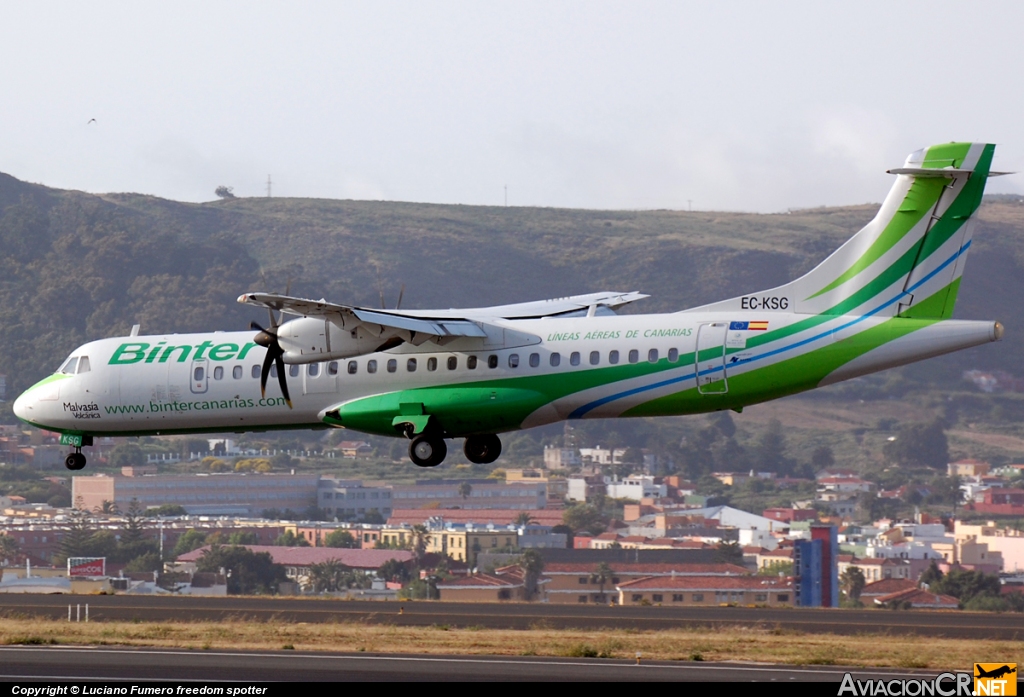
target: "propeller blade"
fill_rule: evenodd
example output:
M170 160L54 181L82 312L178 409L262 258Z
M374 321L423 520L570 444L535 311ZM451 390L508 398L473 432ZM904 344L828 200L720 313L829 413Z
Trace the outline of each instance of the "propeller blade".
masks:
M275 353L276 353L272 347L268 347L264 361L261 370L260 380L261 388L261 397L265 397L267 383L271 366L275 360Z
M279 384L283 395L290 409L292 408L292 404L288 390L285 372L285 365L282 358L283 353L276 355L275 362L277 368Z

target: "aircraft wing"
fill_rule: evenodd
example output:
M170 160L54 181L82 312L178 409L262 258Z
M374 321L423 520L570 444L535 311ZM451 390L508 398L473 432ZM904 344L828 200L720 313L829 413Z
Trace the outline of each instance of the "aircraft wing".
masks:
M238 302L302 316L321 316L336 319L344 326L350 322L375 325L437 337L483 337L487 335L482 326L496 319L532 319L588 312L590 308L610 310L649 296L638 292L599 292L589 294L515 304L477 308L438 310L397 310L364 308L268 293L248 293L239 297Z
M478 323L466 318L449 316L433 317L414 316L404 312L368 309L331 303L321 300L312 300L268 293L249 293L239 297L237 302L307 317L324 317L338 321L342 326L368 324L427 336L444 337L484 337L488 335Z

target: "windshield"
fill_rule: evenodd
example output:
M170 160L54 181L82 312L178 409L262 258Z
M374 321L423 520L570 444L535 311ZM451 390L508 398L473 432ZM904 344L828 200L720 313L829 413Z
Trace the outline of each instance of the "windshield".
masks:
M59 370L58 373L69 374L74 374L76 370L78 361L78 356L73 356L69 358Z

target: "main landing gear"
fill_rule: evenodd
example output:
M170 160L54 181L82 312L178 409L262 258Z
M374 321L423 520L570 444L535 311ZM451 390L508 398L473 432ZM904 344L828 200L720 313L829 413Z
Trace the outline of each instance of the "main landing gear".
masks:
M424 433L413 440L410 445L409 456L413 463L421 467L433 467L442 463L447 454L447 447L442 436L435 433ZM499 437L493 434L483 434L466 437L464 452L467 458L474 464L489 464L497 460L501 452L501 443Z
M502 448L500 440L497 435L491 434L481 434L467 437L464 446L464 452L468 460L475 464L489 464L494 462L499 457Z
M68 455L65 460L65 465L68 470L77 471L81 470L87 465L87 460L80 447L76 447L75 452Z
M422 467L433 467L442 463L447 454L447 447L442 437L434 434L423 434L414 439L410 444L409 453L410 458L415 465Z

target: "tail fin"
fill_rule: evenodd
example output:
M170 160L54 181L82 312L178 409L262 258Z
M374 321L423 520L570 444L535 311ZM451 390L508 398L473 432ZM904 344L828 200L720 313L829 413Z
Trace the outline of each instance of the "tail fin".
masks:
M898 177L874 219L811 272L784 286L699 309L743 309L766 310L781 309L809 314L867 314L921 318L951 318L970 242L974 215L980 205L995 149L994 144L948 143L913 152L902 167L889 171ZM773 305L763 306L759 299L768 299Z

